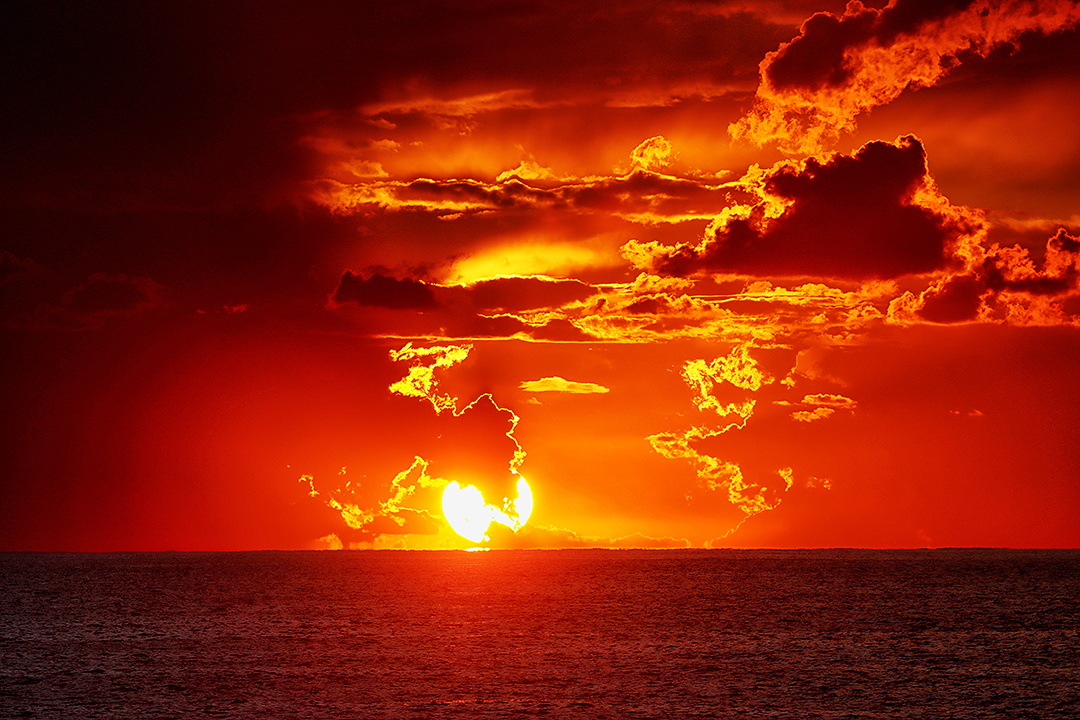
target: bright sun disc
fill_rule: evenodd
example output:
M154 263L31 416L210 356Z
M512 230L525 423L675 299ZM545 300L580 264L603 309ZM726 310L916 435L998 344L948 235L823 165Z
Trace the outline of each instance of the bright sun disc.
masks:
M451 481L445 488L442 501L444 516L453 530L463 537L477 544L487 539L486 533L491 522L498 522L510 528L516 532L526 523L533 509L533 498L531 489L523 477L519 477L517 484L517 498L512 501L504 499L504 510L486 503L480 490L471 485L463 487L456 481Z

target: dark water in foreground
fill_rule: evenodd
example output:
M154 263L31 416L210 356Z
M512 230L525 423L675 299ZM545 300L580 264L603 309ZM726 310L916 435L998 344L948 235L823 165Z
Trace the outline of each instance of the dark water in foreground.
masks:
M162 553L87 555L0 555L0 718L437 718L441 717L724 718L1080 718L1080 551L587 551Z

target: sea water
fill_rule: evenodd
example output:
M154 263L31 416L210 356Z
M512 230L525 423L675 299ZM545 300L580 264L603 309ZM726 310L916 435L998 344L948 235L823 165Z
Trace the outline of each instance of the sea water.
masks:
M0 554L0 718L440 718L444 717L651 718L1077 718L1080 709L1080 551L935 550L891 551L566 550L466 552L347 551L212 553Z

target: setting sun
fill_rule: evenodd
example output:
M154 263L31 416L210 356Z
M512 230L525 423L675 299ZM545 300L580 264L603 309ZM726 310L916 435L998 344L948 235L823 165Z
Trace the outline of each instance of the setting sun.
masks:
M454 531L463 537L477 544L488 539L486 534L489 526L493 521L502 524L517 532L527 522L532 511L533 501L532 491L522 476L517 482L517 496L514 500L504 499L503 508L498 508L486 503L481 491L471 485L463 487L454 480L446 486L442 498L442 506L445 519Z

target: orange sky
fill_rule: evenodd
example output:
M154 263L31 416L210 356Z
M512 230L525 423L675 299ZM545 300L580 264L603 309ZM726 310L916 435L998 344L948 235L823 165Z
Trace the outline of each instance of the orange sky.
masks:
M529 480L536 506L524 528L491 527L490 547L1080 547L1080 74L1080 5L1074 2L750 2L456 3L108 3L92 8L34 9L6 24L8 152L2 199L8 226L0 251L0 311L4 444L0 464L0 550L162 550L348 547L471 547L444 520L440 497L448 482L477 486L490 501L513 496L517 474Z

